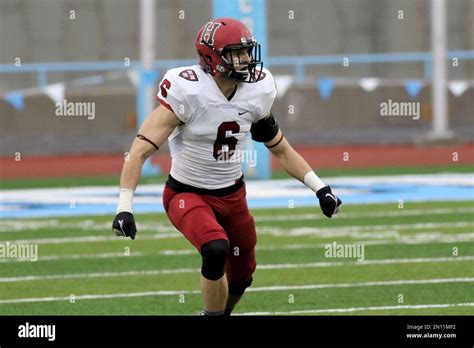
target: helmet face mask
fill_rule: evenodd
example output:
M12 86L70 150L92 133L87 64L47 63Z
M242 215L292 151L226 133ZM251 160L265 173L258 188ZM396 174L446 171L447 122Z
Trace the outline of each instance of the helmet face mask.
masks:
M224 67L230 72L227 78L240 82L246 82L250 83L258 81L259 76L263 67L263 63L261 60L261 55L260 46L253 37L252 37L250 42L237 45L229 45L225 47L222 53L221 58L224 63ZM243 50L249 59L245 61L241 61L242 52ZM243 67L240 69L237 67Z
M221 18L207 23L198 33L195 44L200 60L200 64L205 71L212 75L226 78L234 81L252 83L258 81L262 72L263 64L261 60L261 53L260 46L247 28L242 22L229 18ZM247 56L247 60L242 58Z

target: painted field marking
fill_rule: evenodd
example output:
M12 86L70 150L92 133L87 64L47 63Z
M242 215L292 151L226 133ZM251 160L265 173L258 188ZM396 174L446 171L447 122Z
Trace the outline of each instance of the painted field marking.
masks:
M470 307L474 306L474 302L469 302L467 303L436 304L401 305L395 306L381 306L363 307L341 308L316 309L306 310L287 311L285 312L280 311L276 312L256 312L238 313L233 315L251 316L258 315L286 315L305 314L328 313L343 313L359 311L391 310L408 309L423 309L438 308L461 307Z
M428 258L385 259L345 262L340 261L326 262L303 263L269 264L257 265L257 270L292 269L330 267L347 266L381 265L407 263L426 263L449 262L461 262L474 260L474 256L454 256L450 257ZM65 274L41 275L32 275L13 277L0 277L0 283L6 283L27 281L50 280L75 279L92 278L120 277L139 276L147 276L192 273L199 272L200 268L184 268L180 269L166 269L158 270L136 271L100 272Z
M339 288L350 288L355 287L378 286L402 285L413 284L430 284L453 283L469 283L474 282L474 278L446 278L442 279L408 280L380 281L356 283L322 284L300 285L273 286L250 288L246 291L251 292L280 291L292 290L324 289ZM200 290L185 290L181 291L173 290L162 290L155 291L128 293L75 295L75 300L96 299L104 299L121 298L155 296L169 296L183 294L201 294ZM8 299L0 300L0 304L22 303L41 302L69 301L69 296L63 297L49 297L27 298Z

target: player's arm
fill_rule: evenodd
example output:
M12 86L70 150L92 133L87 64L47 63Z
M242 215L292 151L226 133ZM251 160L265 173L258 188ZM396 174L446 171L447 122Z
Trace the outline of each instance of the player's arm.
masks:
M322 211L329 218L338 212L338 208L342 202L338 197L333 194L330 187L325 185L304 159L289 143L284 136L272 114L253 124L251 131L253 140L264 142L265 146L277 157L283 169L292 176L302 182L308 187L315 192L319 200Z
M137 136L132 143L129 155L123 166L120 183L120 189L129 189L134 191L138 184L141 175L141 171L144 161L158 149L163 144L173 131L181 122L174 113L165 107L160 105L147 116L140 128Z
M304 178L307 173L313 170L312 169L303 157L297 152L292 147L284 136L281 130L279 129L275 137L270 141L264 143L267 148L277 157L283 169L292 176L302 182L304 182ZM325 186L321 180L318 184L317 188L321 188Z
M133 196L141 175L141 171L145 160L157 150L171 134L176 127L182 123L174 113L165 107L160 105L151 113L147 117L140 128L137 136L132 143L131 148L122 168L120 183L120 187L119 204L116 212L117 214L113 223L113 230L116 235L135 238L136 230L132 207Z

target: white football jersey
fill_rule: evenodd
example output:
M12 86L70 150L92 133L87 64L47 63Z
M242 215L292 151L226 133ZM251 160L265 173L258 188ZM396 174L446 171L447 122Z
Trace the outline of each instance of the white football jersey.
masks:
M238 83L236 91L230 101L223 95L212 76L203 71L199 65L170 69L162 79L157 96L161 104L173 111L184 124L177 127L168 139L172 159L171 176L182 183L200 188L211 189L217 189L231 186L242 176L241 163L232 158L244 149L252 124L269 115L271 107L276 95L276 89L273 77L267 69L263 69L260 79L254 83Z

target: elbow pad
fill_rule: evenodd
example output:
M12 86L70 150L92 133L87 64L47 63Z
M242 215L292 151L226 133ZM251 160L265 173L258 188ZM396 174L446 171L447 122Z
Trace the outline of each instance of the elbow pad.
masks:
M271 115L257 122L252 124L250 132L251 132L252 140L259 142L267 142L271 140L278 134L279 128L278 122L274 118L273 114L269 114Z

